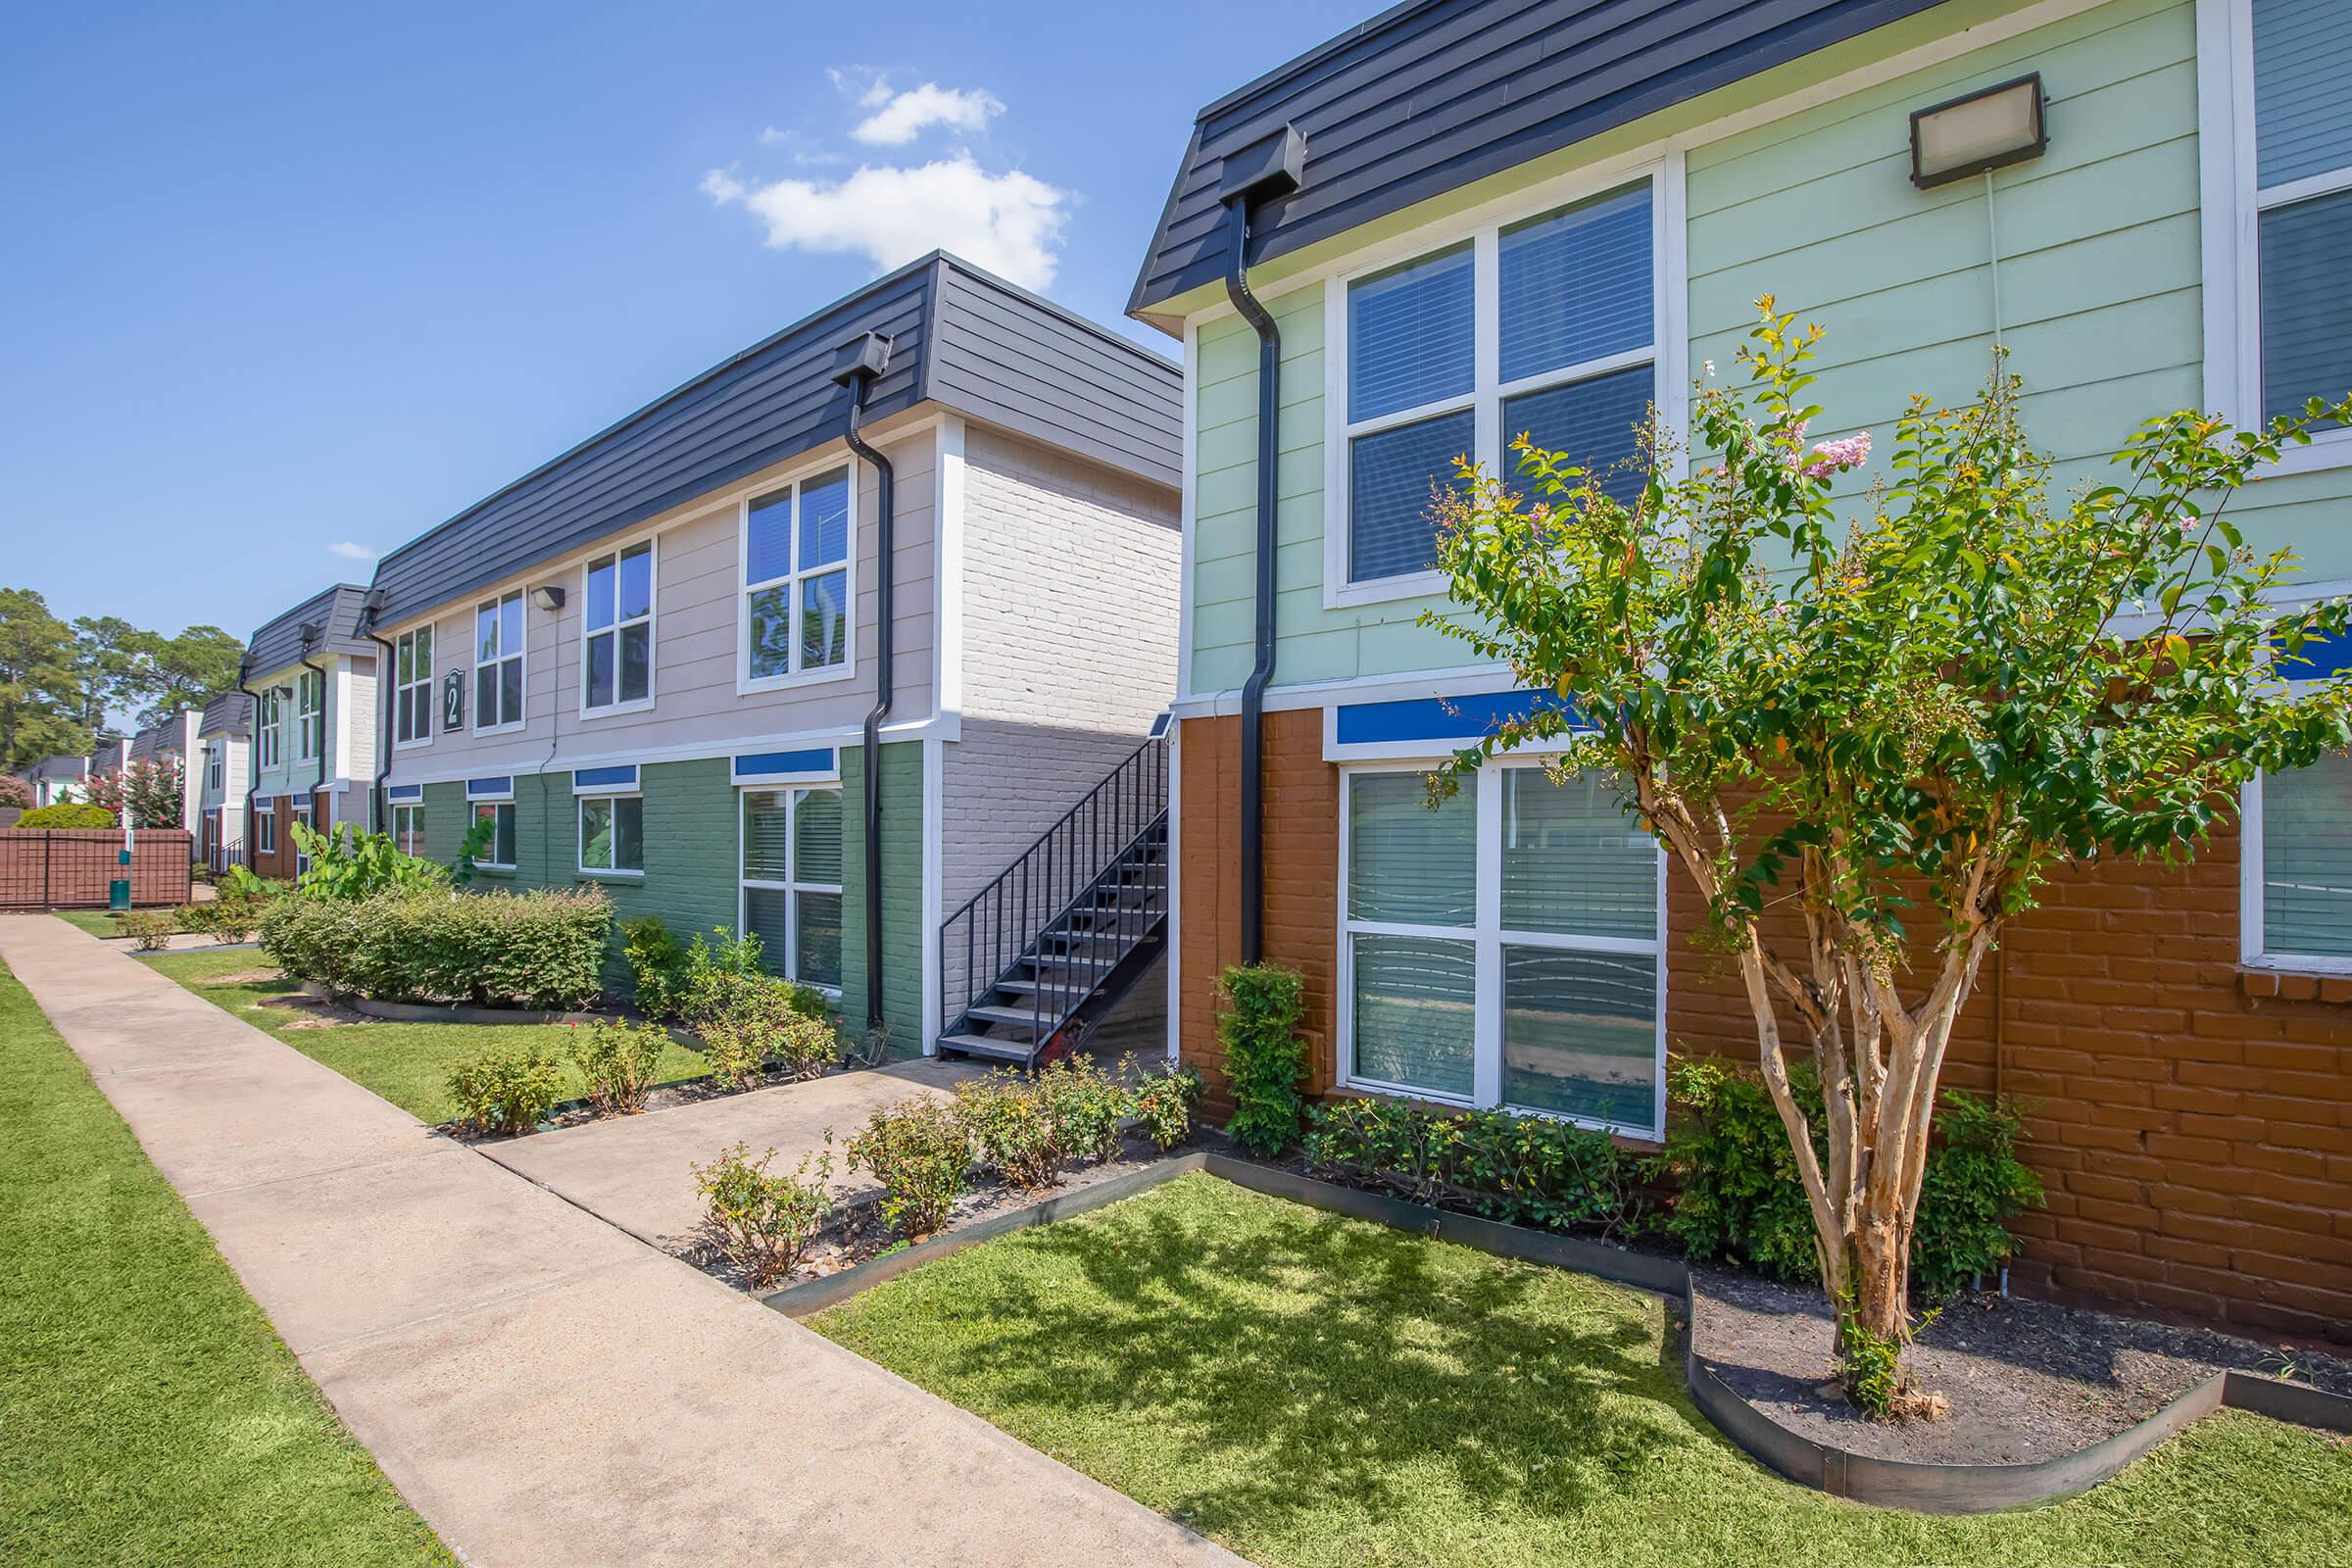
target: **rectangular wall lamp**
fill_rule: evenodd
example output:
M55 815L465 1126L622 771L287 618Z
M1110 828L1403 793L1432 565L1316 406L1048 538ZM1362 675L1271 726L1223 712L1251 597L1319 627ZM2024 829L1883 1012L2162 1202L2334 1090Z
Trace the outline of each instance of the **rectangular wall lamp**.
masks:
M1918 111L1910 115L1911 179L1922 190L2039 157L2048 145L2040 78L2036 73Z

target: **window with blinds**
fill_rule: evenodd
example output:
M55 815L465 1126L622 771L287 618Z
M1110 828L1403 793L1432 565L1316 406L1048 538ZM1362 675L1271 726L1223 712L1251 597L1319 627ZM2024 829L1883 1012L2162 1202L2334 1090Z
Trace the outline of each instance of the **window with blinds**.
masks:
M2260 793L2261 879L2260 947L2265 957L2352 959L2352 757L2333 756L2303 769L2263 776Z
M763 962L773 972L821 989L838 990L841 984L843 865L842 798L838 786L743 792L742 802L741 925L760 938Z
M1344 799L1343 1076L1351 1086L1559 1115L1642 1136L1657 1132L1662 1076L1662 858L1654 840L1624 810L1606 780L1582 778L1556 784L1541 766L1494 765L1434 808L1419 769L1367 768L1348 774Z
M2254 148L2259 263L2261 413L2264 419L2298 412L2314 396L2333 404L2352 392L2352 299L2342 282L2352 259L2352 7L2341 0L2251 0Z
M1641 434L1654 398L1657 278L1653 179L1640 181L1517 222L1481 231L1463 242L1347 282L1345 296L1346 399L1338 478L1347 488L1343 594L1362 583L1388 593L1420 591L1435 561L1434 503L1457 481L1455 460L1467 457L1507 477L1518 469L1508 445L1520 436L1586 468L1605 492L1630 505L1645 477Z

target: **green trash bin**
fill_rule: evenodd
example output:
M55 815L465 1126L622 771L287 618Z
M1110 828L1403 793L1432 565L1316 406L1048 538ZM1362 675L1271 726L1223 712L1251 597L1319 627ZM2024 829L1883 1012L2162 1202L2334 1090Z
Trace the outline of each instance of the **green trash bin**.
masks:
M130 850L126 848L118 852L118 861L122 875L109 882L109 911L126 912L131 908L129 870L132 858Z

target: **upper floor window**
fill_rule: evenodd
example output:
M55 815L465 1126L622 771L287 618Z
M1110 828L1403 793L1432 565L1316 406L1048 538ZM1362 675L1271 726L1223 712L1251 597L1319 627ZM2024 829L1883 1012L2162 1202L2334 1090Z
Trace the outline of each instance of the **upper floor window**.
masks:
M283 688L270 687L264 689L259 698L256 725L256 737L260 767L279 766L283 759Z
M743 678L750 683L778 683L800 675L846 668L851 659L850 620L855 600L851 562L854 539L851 473L847 468L832 470L749 501L744 519Z
M306 670L299 680L297 704L298 759L311 761L320 756L323 748L323 701L324 675L322 671Z
M653 657L654 545L650 540L591 560L585 567L583 601L583 708L601 710L644 703L650 699Z
M474 727L477 733L519 725L523 721L524 666L525 645L521 590L477 605L473 681Z
M1507 447L1518 437L1586 465L1605 491L1629 505L1643 481L1640 434L1655 396L1658 324L1656 180L1648 178L1520 221L1482 230L1466 240L1347 281L1335 303L1346 367L1338 437L1330 446L1329 491L1342 499L1327 554L1326 581L1334 603L1364 602L1434 589L1435 532L1430 514L1435 493L1454 483L1456 458L1468 457L1508 477L1517 469Z
M396 744L414 744L429 740L432 732L433 691L434 677L433 627L427 623L398 637L395 654L394 731Z
M2338 0L2200 0L2200 99L2229 112L2213 114L2204 139L2209 400L2241 424L2298 413L2311 398L2336 404L2352 393L2352 300L2340 283L2352 262L2352 97L2342 85L2352 71L2352 9ZM2309 447L2287 448L2278 466L2291 470L2352 462L2352 431L2328 431Z
M208 744L206 761L206 789L217 794L224 789L224 744L217 741Z

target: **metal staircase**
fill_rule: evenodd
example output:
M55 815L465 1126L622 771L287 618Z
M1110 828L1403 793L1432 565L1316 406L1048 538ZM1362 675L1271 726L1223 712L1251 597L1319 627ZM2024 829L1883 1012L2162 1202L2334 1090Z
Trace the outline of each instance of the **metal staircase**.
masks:
M1034 1067L1119 1000L1165 948L1168 935L1167 714L1154 721L1150 738L985 888L943 922L939 947L943 1004L941 1052Z

